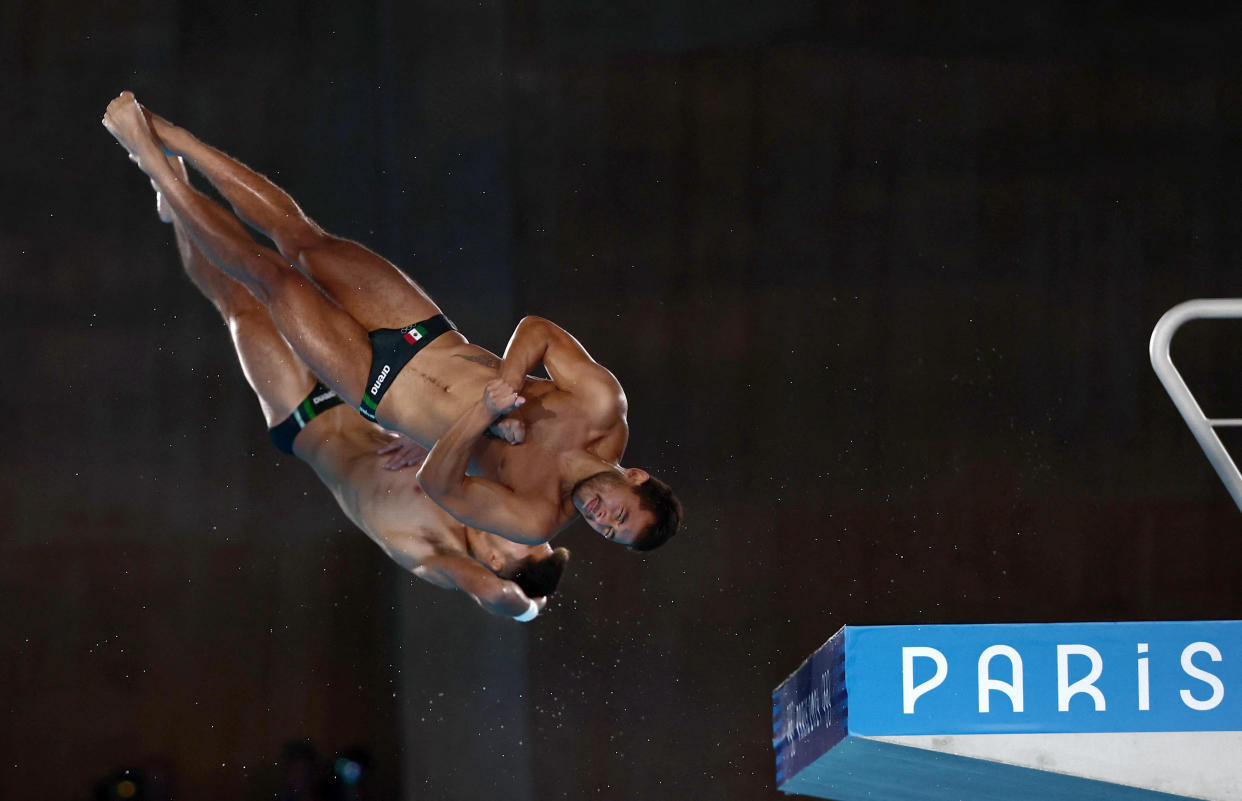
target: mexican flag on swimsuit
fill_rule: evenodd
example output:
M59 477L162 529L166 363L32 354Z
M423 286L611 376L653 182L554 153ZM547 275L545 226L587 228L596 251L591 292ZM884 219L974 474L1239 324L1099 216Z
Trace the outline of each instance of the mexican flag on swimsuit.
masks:
M428 333L426 328L419 324L416 324L408 331L404 333L403 337L408 344L414 344L424 338Z

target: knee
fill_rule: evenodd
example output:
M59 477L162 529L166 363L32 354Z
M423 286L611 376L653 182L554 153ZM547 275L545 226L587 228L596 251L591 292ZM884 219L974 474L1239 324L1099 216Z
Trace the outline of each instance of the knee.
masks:
M290 280L297 274L282 257L270 249L259 248L245 254L245 268L236 276L243 286L242 291L233 294L229 300L234 311L240 313L244 311L262 312L287 291Z
M222 285L214 294L215 304L225 319L231 326L233 318L251 315L267 315L267 311L251 290L239 281L230 281Z
M295 264L300 264L306 253L331 246L338 239L327 233L308 219L289 218L288 222L272 233L274 241L283 256Z
M265 334L276 329L267 309L251 297L250 302L232 303L222 304L221 312L228 328L235 335L253 336L259 333Z

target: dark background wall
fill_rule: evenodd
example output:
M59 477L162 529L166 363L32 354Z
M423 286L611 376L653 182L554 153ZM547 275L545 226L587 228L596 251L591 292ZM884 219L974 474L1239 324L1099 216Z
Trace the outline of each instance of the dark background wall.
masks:
M1237 55L1238 11L1161 3L1062 4L743 2L602 3L561 0L467 3L38 3L20 0L0 6L2 348L6 431L0 466L0 797L83 798L109 770L159 757L185 799L272 797L281 742L309 736L325 754L359 743L374 753L379 791L404 798L773 798L769 691L841 624L1220 618L1242 615L1239 515L1148 367L1146 341L1159 314L1182 299L1242 295L1242 63ZM545 314L571 330L627 387L633 435L626 462L650 467L678 486L689 511L685 535L645 560L617 550L579 526L564 533L573 567L553 612L527 628L488 619L466 599L415 584L346 523L305 467L273 451L218 320L183 277L144 180L98 123L107 101L122 89L283 183L324 227L379 249L423 283L474 341L499 350L521 313ZM1239 415L1242 324L1189 325L1173 350L1210 414Z

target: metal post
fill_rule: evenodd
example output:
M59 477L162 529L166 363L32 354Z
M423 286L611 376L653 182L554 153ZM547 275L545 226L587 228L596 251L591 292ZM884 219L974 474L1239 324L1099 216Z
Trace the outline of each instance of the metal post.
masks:
M1173 336L1184 322L1196 319L1242 319L1242 298L1225 299L1202 299L1186 301L1168 310L1157 323L1152 333L1149 348L1151 363L1160 380L1237 505L1242 511L1242 474L1215 432L1215 427L1242 426L1242 418L1209 419L1203 412L1171 359L1170 346Z

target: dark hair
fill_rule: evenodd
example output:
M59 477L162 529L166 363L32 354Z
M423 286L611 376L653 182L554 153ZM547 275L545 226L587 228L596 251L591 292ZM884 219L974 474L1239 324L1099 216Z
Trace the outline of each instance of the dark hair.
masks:
M527 557L520 562L509 579L517 583L530 599L549 596L555 591L570 556L568 549L561 547L555 549L550 556L540 558L533 556Z
M654 513L655 520L640 533L630 547L635 551L650 551L664 544L678 531L683 511L682 504L667 483L650 476L645 482L634 487L635 492L639 499L640 507Z

